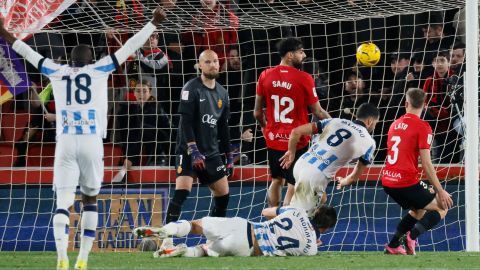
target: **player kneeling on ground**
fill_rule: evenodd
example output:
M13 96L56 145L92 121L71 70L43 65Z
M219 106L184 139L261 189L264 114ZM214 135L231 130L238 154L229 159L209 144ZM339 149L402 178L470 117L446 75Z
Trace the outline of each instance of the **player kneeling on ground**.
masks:
M317 242L318 234L323 233L336 224L337 216L335 209L328 206L321 206L315 210L313 217L309 219L304 209L291 207L273 207L262 210L262 214L271 220L257 223L238 217L229 218L207 217L197 220L190 221L182 220L170 223L161 228L147 227L139 227L134 230L134 234L139 237L149 237L156 236L163 239L173 236L183 237L190 233L204 236L208 239L206 244L192 247L188 247L184 244L163 248L154 253L154 256L162 258L167 257L240 256L312 256L317 254L318 249Z

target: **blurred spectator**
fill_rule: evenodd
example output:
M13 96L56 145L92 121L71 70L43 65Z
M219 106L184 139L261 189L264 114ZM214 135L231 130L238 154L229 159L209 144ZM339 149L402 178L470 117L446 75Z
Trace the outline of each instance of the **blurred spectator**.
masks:
M368 93L366 93L366 89L362 74L357 72L350 71L346 74L345 79L342 88L341 95L331 93L335 96L330 97L332 101L337 104L337 108L339 108L339 111L334 111L328 112L334 117L344 118L349 120L354 119L354 114L356 109L363 103L368 101Z
M451 67L453 73L459 75L460 75L464 72L465 68L465 44L461 43L456 43L453 47L450 53L450 69Z
M56 119L55 112L55 105L53 99L53 94L49 94L50 97L46 97L45 104L39 99L38 93L32 93L38 88L43 89L34 84L30 89L30 114L31 116L29 125L25 129L21 140L14 143L18 151L18 158L16 164L13 166L22 167L26 165L26 154L29 143L34 142L55 142L56 134L55 123ZM44 85L48 85L47 81Z
M166 76L167 71L169 63L168 57L158 46L159 41L159 37L158 33L153 33L150 37L145 43L141 49L136 52L136 58L139 62L133 63L138 65L135 71L138 72L138 81L148 81L151 86L153 96L158 97L160 93L157 91L160 84L161 80L160 78Z
M198 28L191 31L185 32L182 38L182 42L187 46L192 44L195 51L194 55L190 56L190 59L196 59L195 55L199 55L203 51L207 49L215 51L219 57L220 67L224 64L226 57L230 50L231 46L238 44L237 28L238 26L238 17L228 8L217 0L199 0L202 6L199 12L193 16L193 20L192 24Z
M423 88L427 95L427 99L425 119L431 126L434 133L433 162L444 163L458 162L458 157L456 157L455 149L460 142L451 137L457 134L450 130L451 118L451 109L450 98L448 97L449 87L446 78L453 74L451 70L449 70L449 52L441 51L433 60L432 64L434 68L434 75L428 78L427 79Z
M405 110L403 105L405 101L405 94L407 86L407 77L409 69L410 61L410 54L406 53L395 53L390 56L391 62L391 69L394 75L393 84L391 88L390 97L385 100L386 107L386 112L384 115L384 120L389 121L393 121L403 114L405 114Z
M150 83L147 81L143 81L136 85L134 92L134 100L121 103L117 118L118 127L126 156L123 169L128 170L133 166L137 166L141 165L141 158L142 154L149 159L142 161L148 165L167 165L167 161L166 156L170 142L169 132L170 130L170 121L163 109L152 94Z
M454 36L445 36L443 30L444 30L443 19L438 18L436 22L431 23L423 27L422 26L423 38L419 39L414 42L414 51L424 51L425 53L424 63L427 65L431 64L433 59L437 54L440 50L450 49L454 43Z
M407 82L407 86L405 90L409 88L421 88L422 90L426 79L433 74L433 68L431 72L429 67L424 64L424 57L423 52L416 52L411 59L411 66L408 73L406 78Z

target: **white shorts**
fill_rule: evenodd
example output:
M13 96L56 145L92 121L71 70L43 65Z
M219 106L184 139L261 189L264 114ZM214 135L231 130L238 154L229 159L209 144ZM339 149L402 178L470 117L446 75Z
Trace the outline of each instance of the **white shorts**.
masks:
M229 218L209 217L203 217L202 222L203 232L207 239L207 243L208 249L218 254L218 256L251 256L253 249L249 248L248 238L251 237L248 233L247 226L251 226L245 219L238 217Z
M55 152L53 189L56 191L60 190L75 191L78 185L82 193L88 196L95 196L99 193L103 179L104 174L103 151L103 143L102 138L96 135L61 135L57 137L57 142Z
M295 187L295 191L291 201L290 205L293 206L305 209L310 218L314 211L319 206L321 198L330 180L317 168L310 165L306 159L298 159L294 166L293 173L296 182Z

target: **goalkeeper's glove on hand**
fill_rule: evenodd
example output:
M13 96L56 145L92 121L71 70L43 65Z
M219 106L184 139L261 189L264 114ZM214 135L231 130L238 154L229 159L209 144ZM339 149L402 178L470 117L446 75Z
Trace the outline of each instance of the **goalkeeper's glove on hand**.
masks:
M226 153L226 174L228 178L232 176L234 171L234 154L233 152L230 152Z
M198 149L196 144L195 143L193 144L189 144L188 147L188 153L189 153L191 157L192 167L196 170L204 170L205 168L205 157L203 154L202 155Z

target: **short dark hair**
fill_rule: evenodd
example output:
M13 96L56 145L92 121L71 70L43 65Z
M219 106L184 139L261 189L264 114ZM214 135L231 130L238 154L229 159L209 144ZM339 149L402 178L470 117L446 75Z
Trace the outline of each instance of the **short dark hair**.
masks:
M72 65L78 65L76 66L86 65L92 63L93 59L93 54L91 49L89 45L83 44L79 44L72 49L71 53L71 57L70 61Z
M461 42L458 42L454 44L452 48L452 50L462 49L464 50L466 49L466 45L465 44Z
M314 211L313 216L311 220L312 225L317 229L321 229L322 228L326 229L334 227L337 222L337 215L336 211L333 207L324 205L322 205Z
M378 119L380 115L378 108L374 105L370 103L362 103L357 110L356 117L358 119L366 119L370 117L372 117Z
M413 107L417 109L423 108L425 100L425 91L424 93L423 89L417 88L411 88L406 91L407 100L410 104Z
M395 52L397 53L393 53L390 55L391 63L395 61L398 61L402 59L410 60L411 56L410 53L406 52Z
M434 57L434 59L438 57L444 57L448 60L450 60L450 53L449 51L441 50L443 51L439 51Z
M303 44L301 40L297 38L291 37L290 37L280 41L277 45L278 52L282 58L283 57L289 52L292 52L300 49L303 48Z

